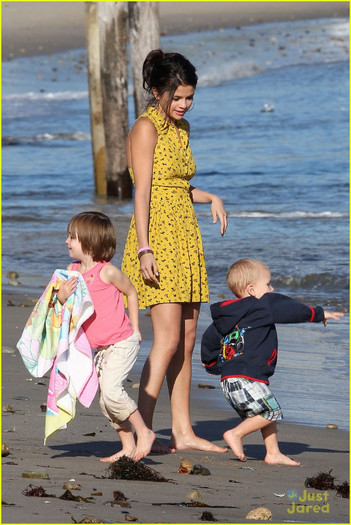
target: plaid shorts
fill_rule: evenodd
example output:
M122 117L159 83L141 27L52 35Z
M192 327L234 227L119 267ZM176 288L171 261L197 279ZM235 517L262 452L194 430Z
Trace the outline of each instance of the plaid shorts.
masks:
M221 385L225 397L231 406L235 409L239 416L243 419L257 415L260 415L268 420L273 421L283 419L282 411L278 402L268 386L264 383L249 380L244 378L233 377L222 380Z

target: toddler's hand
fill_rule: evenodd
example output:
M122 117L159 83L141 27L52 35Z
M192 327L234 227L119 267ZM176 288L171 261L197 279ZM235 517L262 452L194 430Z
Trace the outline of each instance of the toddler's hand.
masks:
M57 298L61 304L64 304L67 300L75 291L76 290L78 281L76 277L71 277L71 278L61 283L61 285L57 294Z
M323 322L324 326L327 326L327 319L331 319L340 320L340 318L344 317L344 313L340 312L329 312L325 311L324 314L324 318Z
M142 341L142 336L140 331L138 330L140 329L136 329L135 331L138 335L139 341L140 344Z

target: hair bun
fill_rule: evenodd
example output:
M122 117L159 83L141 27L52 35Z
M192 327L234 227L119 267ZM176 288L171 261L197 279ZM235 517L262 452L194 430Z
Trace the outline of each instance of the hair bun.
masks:
M151 50L144 61L142 74L143 76L143 85L144 89L150 92L153 86L152 81L153 73L155 66L159 66L165 58L165 54L161 49Z
M157 105L157 101L166 93L168 93L168 106L174 94L179 85L188 86L192 86L195 90L198 79L195 68L187 58L178 53L171 52L165 53L160 49L156 49L149 52L143 64L143 88L151 95L151 99L148 104L151 105Z

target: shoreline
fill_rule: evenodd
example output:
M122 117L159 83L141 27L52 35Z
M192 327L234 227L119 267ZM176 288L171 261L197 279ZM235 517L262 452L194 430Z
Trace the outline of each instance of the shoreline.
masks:
M111 480L106 477L106 466L98 458L111 454L120 448L113 431L100 411L97 396L88 410L78 403L76 416L67 429L59 432L44 446L44 417L40 405L46 402L48 374L40 381L31 377L15 347L36 299L15 293L2 296L3 339L2 344L3 383L2 404L12 406L13 412L3 411L3 441L9 448L10 454L2 459L3 490L2 523L69 523L93 516L101 522L119 523L125 521L127 513L143 523L198 523L204 511L210 511L216 520L222 523L243 523L249 511L262 506L271 509L273 524L291 520L292 506L286 495L292 488L302 495L306 489L311 498L316 498L320 491L305 488L305 479L331 470L338 484L348 481L349 469L349 433L343 430L320 428L281 422L278 426L278 438L282 452L301 462L301 467L268 466L264 461L264 447L260 433L256 432L246 438L244 445L248 459L246 463L239 462L231 451L221 454L185 450L167 455L150 454L142 460L142 464L149 466L172 482L156 484L140 481ZM240 422L231 409L210 409L214 390L208 389L199 390L196 384L192 384L191 397L191 419L196 434L224 446L223 433ZM349 501L337 495L336 490L327 490L328 512L308 514L308 523L349 523ZM167 390L164 384L155 410L154 425L158 438L165 442L170 438L171 424ZM211 472L209 477L182 475L177 472L183 459L200 464ZM60 500L60 496L64 493L63 484L73 479L82 487L80 491L72 491L72 495L90 499L80 502ZM136 400L141 365L141 358L128 378L126 388L132 398ZM56 498L25 497L22 493L30 485L43 487L47 494L54 494ZM119 507L111 503L115 489L121 491L129 500L130 508ZM141 321L144 340L151 336L150 317L142 316ZM22 474L27 470L42 473L47 479L23 479ZM302 515L296 514L295 518L300 520ZM204 509L198 505L211 505Z
M168 35L245 26L271 22L277 22L306 19L349 17L349 2L343 2L238 2L234 1L216 2L211 1L197 2L169 2L159 1L160 35ZM2 2L2 60L39 55L48 55L73 49L85 48L86 44L84 2Z
M222 394L218 376L209 376L205 373L202 374L202 366L198 354L200 350L199 345L203 331L207 326L207 314L202 309L200 315L197 332L196 345L194 351L193 364L191 405L201 405L205 395L207 405L214 413L218 410L226 414L230 418L236 417L235 412L229 407ZM2 346L14 350L24 328L26 322L35 304L45 287L39 293L23 292L16 287L13 291L2 290L2 325L7 328L2 330ZM153 336L151 321L149 310L140 310L140 328L143 339L139 357L132 371L135 381L139 381L143 365L151 347ZM283 420L284 424L293 425L321 430L325 429L327 424L337 425L340 432L349 432L348 425L341 426L339 421L329 417L322 423L287 420ZM282 326L279 335L279 340L282 347L288 346L290 339L289 332ZM22 362L22 376L29 373ZM164 387L163 395L168 399L168 393ZM283 412L289 412L289 403ZM198 384L206 385L206 388L199 388ZM277 383L272 387L275 392L277 388ZM283 355L279 360L283 361Z

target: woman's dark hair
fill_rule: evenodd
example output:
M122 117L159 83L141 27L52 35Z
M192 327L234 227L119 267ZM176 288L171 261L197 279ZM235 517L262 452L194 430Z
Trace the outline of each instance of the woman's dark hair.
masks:
M180 85L196 87L198 78L195 68L187 58L178 53L164 53L161 49L157 49L150 52L145 59L143 66L143 88L153 96L148 104L153 105L157 103L152 90L156 89L158 97L161 97L165 92L169 92L168 107L173 96L176 90Z

